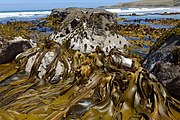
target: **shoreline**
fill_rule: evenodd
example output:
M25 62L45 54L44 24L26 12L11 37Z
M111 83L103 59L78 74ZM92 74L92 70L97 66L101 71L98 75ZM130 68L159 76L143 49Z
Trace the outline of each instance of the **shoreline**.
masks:
M150 0L152 1L142 0L141 1L139 0L138 1L130 2L118 3L114 5L108 6L101 6L101 8L108 8L106 7L110 8L108 7L113 8L139 8L139 7L143 8L143 7L147 8L151 7L149 8L157 7L155 8L160 7L178 7L180 6L178 1L172 0L162 0L164 1L160 0Z

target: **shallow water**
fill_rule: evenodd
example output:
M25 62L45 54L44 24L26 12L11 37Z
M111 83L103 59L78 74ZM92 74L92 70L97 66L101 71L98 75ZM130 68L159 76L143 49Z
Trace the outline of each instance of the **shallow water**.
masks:
M8 22L9 20L9 22L18 21L29 21L36 20L40 18L44 18L52 12L50 11L46 11L48 10L43 11L37 10L39 11L35 11L31 10L33 11L14 11L14 12L12 11L0 12L0 23L3 23L4 24Z
M141 20L140 22L135 22L131 21L129 22L123 21L117 22L122 25L131 24L135 24L148 25L153 28L162 28L169 29L174 27L175 26L170 26L157 24L154 24L147 22Z
M153 15L150 17L154 17L157 18L158 16L162 18L162 17L156 14L169 13L175 13L180 12L180 7L175 7L171 8L129 8L113 9L106 9L106 10L114 13L118 13L119 15L123 15L136 14L142 16ZM140 17L138 16L137 16L138 18ZM179 19L180 19L180 18L176 18ZM169 15L168 17L170 17Z
M0 19L0 23L5 24L8 22L22 21L35 21L40 18L45 18L48 16L46 15L35 15L37 16L25 17L12 17L2 18Z
M123 18L127 18L128 20L141 19L171 19L169 18L176 19L180 19L180 14L170 15L161 15L155 14L153 15L147 15L133 16L128 16L124 15L119 17Z
M31 30L37 30L41 32L46 32L44 33L50 34L54 32L54 30L52 28L48 27L41 27L38 26L29 28Z
M141 38L137 37L131 37L123 36L128 40L139 40Z

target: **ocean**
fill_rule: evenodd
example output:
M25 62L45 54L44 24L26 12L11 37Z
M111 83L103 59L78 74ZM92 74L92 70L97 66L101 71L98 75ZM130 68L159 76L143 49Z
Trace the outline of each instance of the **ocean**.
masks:
M135 13L138 15L150 14L157 13L162 13L166 12L169 13L176 12L180 12L180 7L176 7L172 8L129 8L115 9L105 9L111 12L115 12L120 14L118 15L124 15L128 14Z
M52 10L24 10L22 11L1 11L0 14L0 23L5 23L9 21L29 21L36 20L40 18L44 18L48 16L46 15L50 15L51 11Z
M131 20L134 19L146 19L146 18L150 19L171 18L176 19L180 19L180 14L168 15L161 15L162 13L167 12L167 13L180 12L180 8L125 8L121 9L106 9L106 10L111 12L118 13L118 15L122 18L126 18ZM51 11L52 10L23 10L19 11L0 11L0 23L6 23L8 21L30 21L35 20L39 18L44 18L48 16L46 15L50 15ZM129 14L134 14L134 13L138 15L140 16L129 16Z
M118 13L118 15L122 18L126 18L130 20L137 19L156 19L167 18L180 19L180 12L180 7L175 7L177 8L173 7L175 8L131 8L115 9L106 9L106 10L114 13ZM179 13L179 14L169 15L161 15L164 13ZM138 16L128 16L131 14L135 14Z

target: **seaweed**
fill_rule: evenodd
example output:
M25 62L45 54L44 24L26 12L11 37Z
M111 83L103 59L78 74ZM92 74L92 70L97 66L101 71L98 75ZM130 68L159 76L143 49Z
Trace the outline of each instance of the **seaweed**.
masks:
M133 65L130 69L121 65L121 57L122 53L116 49L114 49L107 55L98 47L95 52L87 54L82 53L79 51L72 51L54 42L50 41L44 45L40 45L40 47L31 49L25 52L15 61L8 64L0 65L1 70L0 74L4 76L12 76L16 74L20 71L25 71L24 67L29 59L36 54L36 57L31 69L30 73L21 78L11 81L5 86L1 86L0 91L1 95L0 112L0 117L3 119L32 119L37 120L78 119L90 119L94 120L101 119L116 119L120 120L135 119L179 119L180 106L180 102L174 98L170 96L158 79L152 77L150 73L140 66L140 63L133 57ZM38 71L41 65L43 59L45 59L45 54L49 51L53 52L54 56L52 60L48 65L44 74L40 78ZM61 72L58 82L51 82L55 77L57 72ZM56 67L58 62L62 63L63 71L57 71ZM7 77L1 77L1 82L6 81ZM6 72L11 71L15 68L15 72ZM7 70L3 70L6 65ZM11 66L17 66L12 69ZM23 62L25 65L21 66Z
M176 37L176 39L178 39L180 35L180 28L176 27L178 28L173 28L163 33L163 35L157 39L157 40L151 48L150 52L151 54L151 51L155 51L156 50L163 44L172 37Z
M172 62L177 65L180 65L180 47L176 47L178 48L174 48L172 51L173 58L174 58Z
M12 40L16 37L19 37L20 36L27 39L31 38L29 36L30 30L29 32L28 27L32 26L32 24L23 23L19 22L10 22L12 23L4 24L0 24L0 35L3 39Z

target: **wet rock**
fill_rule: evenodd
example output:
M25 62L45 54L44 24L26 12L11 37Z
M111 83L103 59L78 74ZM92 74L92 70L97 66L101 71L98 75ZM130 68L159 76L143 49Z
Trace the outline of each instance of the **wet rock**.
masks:
M88 60L83 63L88 65L82 65L80 68L79 63L81 61L77 61L78 58L83 60L86 55L82 53L78 51L75 52L75 53L70 50L70 52L69 52L63 47L61 45L51 41L52 43L47 48L47 44L51 43L47 43L41 46L41 45L31 48L19 55L17 57L15 62L17 62L24 68L26 73L36 77L52 84L56 84L57 83L61 80L66 78L69 73L70 75L73 69L77 72L82 71L81 74L85 75L90 74L92 68L89 65L89 60L93 60L98 67L102 67L107 66L110 64L113 64L117 66L122 67L125 69L132 69L133 67L134 61L129 58L124 52L116 48L111 49L111 50L107 56L105 54L101 48L99 47L96 48L96 51L88 54L86 54L88 56ZM106 61L110 60L111 62L109 63ZM43 81L40 85L44 84ZM74 54L74 57L70 56Z
M179 35L180 28L174 28L167 32L159 38L152 48L149 55L148 56L144 62L144 66L152 73L158 77L158 79L160 79L163 84L172 95L177 98L180 98L180 75L180 33Z
M69 8L65 9L56 9L52 11L51 16L55 17L59 17L62 21L61 26L59 26L59 29L56 34L51 35L51 39L58 43L63 44L66 46L75 50L79 50L84 53L89 53L93 51L95 51L96 47L98 46L102 48L104 52L108 53L112 48L118 48L123 50L124 46L128 46L129 44L126 39L119 34L117 27L117 14L112 13L101 9L95 9L75 8Z
M46 73L49 68L48 69L49 65L50 65L54 62L53 60L55 59L56 55L55 56L55 51L53 51L49 50L45 55L41 57L41 59L38 57L39 55L38 51L36 54L29 57L27 63L25 67L25 71L28 73L32 73L31 72L33 68L34 70L33 65L36 64L36 63L39 58L39 65L38 65L39 67L37 69L38 73L37 71L37 77L41 78L39 79L45 79L41 77L44 77L42 76L48 73ZM58 60L55 65L54 68L51 66L52 68L55 72L52 78L46 78L49 82L53 84L54 83L60 82L58 81L62 78L61 77L64 67L64 65ZM33 48L38 50L40 48ZM29 52L28 50L27 52Z
M13 61L18 54L28 49L29 48L31 48L31 46L28 40L24 39L21 37L17 37L13 40L5 40L2 38L0 38L0 64L7 63Z

